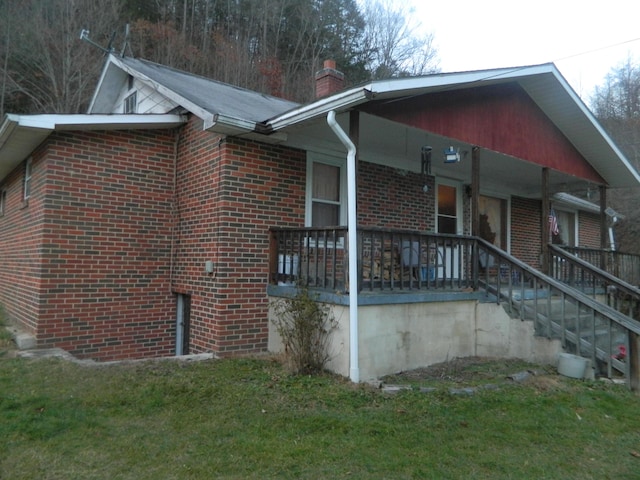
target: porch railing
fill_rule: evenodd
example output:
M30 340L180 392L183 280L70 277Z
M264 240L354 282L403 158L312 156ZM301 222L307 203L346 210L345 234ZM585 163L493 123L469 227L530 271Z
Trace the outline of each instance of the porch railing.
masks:
M462 289L472 286L471 260L474 241L473 237L405 231L377 228L358 228L358 291L372 292L447 289ZM347 243L347 232L345 227L326 228L303 228L297 229L271 228L271 283L283 285L295 284L332 290L341 293L346 293L348 289L348 253L353 250Z
M640 286L640 255L633 254L609 250L595 249L580 247L575 247L561 246L563 250L572 254L599 268L603 269L612 275L632 285Z
M301 285L343 293L348 289L347 264L349 252L356 251L358 256L358 289L364 292L403 292L444 289L473 289L485 292L487 299L501 303L509 313L524 320L532 320L537 334L560 340L565 350L590 359L593 366L611 378L615 372L623 373L631 390L640 391L640 323L597 299L599 279L585 281L585 285L591 282L594 293L590 295L559 280L546 275L480 238L371 228L358 228L358 245L353 249L348 245L346 227L329 228L271 229L270 282L283 285ZM566 265L574 259L564 257ZM552 248L557 257L562 253Z
M489 274L479 276L479 286L500 301L508 311L524 320L533 320L538 335L560 339L564 349L591 360L594 368L612 378L615 371L623 373L630 388L636 391L640 390L640 323L627 315L567 284L540 272L481 239L477 239L479 255L485 255L494 263L500 265L500 275L493 279Z
M624 314L640 321L640 289L633 285L599 268L592 261L583 259L580 255L573 253L564 247L550 245L550 261L549 274L556 279L593 297L604 301L610 306ZM609 254L616 252L603 252Z

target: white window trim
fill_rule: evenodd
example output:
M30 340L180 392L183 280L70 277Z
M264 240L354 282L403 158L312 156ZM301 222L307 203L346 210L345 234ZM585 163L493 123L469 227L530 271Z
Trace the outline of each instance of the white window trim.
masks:
M305 203L305 227L312 227L312 211L313 169L313 163L322 163L339 167L340 171L340 217L342 226L346 226L347 210L347 193L346 158L335 157L315 152L307 151L307 157L306 180ZM339 237L336 248L344 248L344 237ZM315 246L315 242L311 238L307 238L308 245L312 247ZM332 242L329 242L328 248L332 246Z
M30 198L31 194L32 186L32 178L33 174L32 163L32 157L29 157L26 161L24 169L23 188L23 200L26 201Z

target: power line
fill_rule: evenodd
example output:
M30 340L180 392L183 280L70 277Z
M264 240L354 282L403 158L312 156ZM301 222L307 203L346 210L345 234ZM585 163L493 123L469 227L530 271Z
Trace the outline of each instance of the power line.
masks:
M601 47L597 48L587 51L567 56L554 60L553 61L554 63L570 59L577 57L594 53L604 50L620 46L638 41L640 41L640 37L628 40L606 46Z

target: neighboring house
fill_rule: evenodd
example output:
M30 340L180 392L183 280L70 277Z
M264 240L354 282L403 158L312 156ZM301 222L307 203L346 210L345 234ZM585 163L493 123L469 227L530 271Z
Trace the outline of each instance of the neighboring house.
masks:
M0 221L0 301L9 317L34 336L39 347L61 347L80 357L107 360L205 352L222 356L278 349L278 340L268 320L270 299L291 293L294 283L311 278L339 317L340 327L334 339L332 369L357 380L467 354L500 354L549 360L558 348L527 339L531 332L511 322L495 303L483 303L483 296L462 284L470 257L453 248L453 240L476 234L535 268L545 268L547 217L553 211L568 244L606 248L606 188L638 186L640 178L552 64L387 80L339 91L342 78L331 63L318 73L318 101L303 106L136 59L110 55L87 115L9 115L0 127L1 214ZM364 292L365 283L396 274L384 262L417 242L416 258L423 256L421 232L449 241L433 248L434 265L404 256L404 266L415 267L409 291ZM344 228L350 215L357 215L358 229L385 233L359 238L357 274L346 275L350 231ZM602 200L599 207L563 193L596 191ZM426 281L440 279L458 280L458 288L434 291ZM482 336L480 323L495 318L494 331ZM347 131L355 148L348 155L341 132Z

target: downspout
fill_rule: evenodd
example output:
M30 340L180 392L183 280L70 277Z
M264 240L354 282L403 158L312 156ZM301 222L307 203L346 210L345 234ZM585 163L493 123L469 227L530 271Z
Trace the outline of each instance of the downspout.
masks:
M348 257L349 289L349 308L350 328L349 332L350 344L350 380L356 383L360 381L359 375L358 346L358 276L357 263L358 259L357 238L356 188L356 147L335 119L335 111L331 110L327 116L327 123L339 139L347 149L347 205L348 209L347 222L348 243L349 253Z

